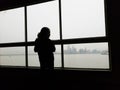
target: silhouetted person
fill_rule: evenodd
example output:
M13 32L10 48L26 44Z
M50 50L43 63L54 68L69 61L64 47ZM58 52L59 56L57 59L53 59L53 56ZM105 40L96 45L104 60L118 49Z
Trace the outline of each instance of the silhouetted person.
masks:
M49 70L54 69L54 56L53 52L55 52L55 46L51 40L49 39L50 35L50 29L46 27L43 27L39 33L38 34L37 39L36 37L35 44L34 51L38 53L40 64L41 69L44 70Z

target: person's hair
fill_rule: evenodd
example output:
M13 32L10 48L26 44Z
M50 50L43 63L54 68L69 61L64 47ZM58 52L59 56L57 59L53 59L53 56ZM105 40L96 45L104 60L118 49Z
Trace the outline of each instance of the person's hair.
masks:
M38 35L38 38L49 38L50 34L50 29L47 27L43 27Z

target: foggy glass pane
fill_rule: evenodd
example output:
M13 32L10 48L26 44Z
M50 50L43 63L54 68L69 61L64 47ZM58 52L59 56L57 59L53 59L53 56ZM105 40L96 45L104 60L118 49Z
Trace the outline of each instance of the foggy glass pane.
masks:
M65 67L80 68L94 68L98 69L96 68L101 69L109 69L109 54L108 47L108 43L93 43L91 44L75 44L65 45L64 48L64 59Z
M0 48L0 65L4 65L13 66L25 66L25 48L23 47L11 47L7 48Z
M62 24L63 28L62 26L63 37L64 39L73 38L79 38L94 37L105 36L106 32L105 34L105 21L104 4L104 0L61 0L62 4Z
M28 49L28 65L31 66L40 67L40 62L39 61L38 54L34 52L34 46L30 46ZM54 67L61 67L61 51L60 46L56 45L55 48L56 46L56 51L54 53Z
M18 9L14 9L3 11L0 12L0 43L16 42L21 42L25 41L24 38L24 8L16 8Z
M40 32L41 28L44 27L49 27L51 31L51 35L50 38L53 39L57 39L61 38L59 36L59 17L58 6L58 2L56 1L50 1L52 2L48 2L34 5L30 6L27 7L27 11L28 23L28 41L34 41L37 36L38 32Z

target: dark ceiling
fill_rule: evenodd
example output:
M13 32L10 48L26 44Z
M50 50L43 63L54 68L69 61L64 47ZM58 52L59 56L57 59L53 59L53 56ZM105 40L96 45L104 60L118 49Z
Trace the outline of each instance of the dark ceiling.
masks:
M24 6L33 4L45 2L50 1L54 1L52 0L0 0L0 11L10 9Z

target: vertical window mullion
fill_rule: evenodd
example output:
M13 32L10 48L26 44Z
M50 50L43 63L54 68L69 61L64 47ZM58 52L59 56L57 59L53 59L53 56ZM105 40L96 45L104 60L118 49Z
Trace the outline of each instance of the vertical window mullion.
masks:
M25 15L25 57L26 63L26 67L28 67L28 51L27 40L28 42L27 37L27 6L24 7Z
M60 30L60 34L61 46L61 58L62 62L61 60L62 64L62 68L64 68L64 50L62 49L64 49L62 41L62 18L61 5L61 0L59 0L59 20Z
M107 7L107 2L108 1L104 0L104 9L105 15L104 13L105 17L105 24L106 36L108 44L108 48L109 56L109 64L110 70L112 70L112 66L111 55L111 44L109 39L111 37L109 36L110 34L108 30L108 21L107 23L108 19L107 15L108 17L107 13L107 9L108 5Z

